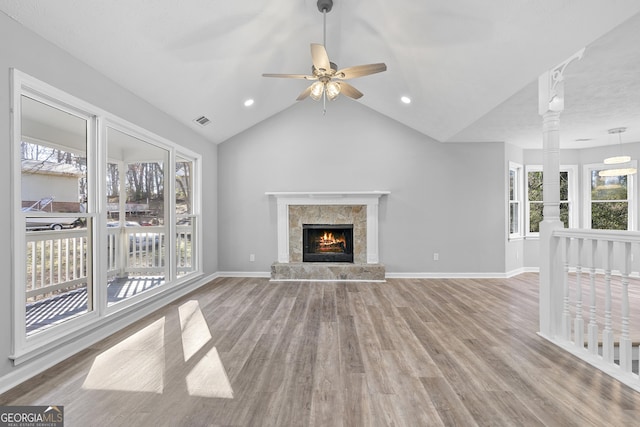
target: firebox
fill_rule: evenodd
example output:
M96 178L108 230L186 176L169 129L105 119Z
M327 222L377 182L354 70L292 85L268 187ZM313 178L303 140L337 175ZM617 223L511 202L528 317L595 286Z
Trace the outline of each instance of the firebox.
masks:
M354 259L353 248L353 224L303 224L303 262L344 262L353 263Z

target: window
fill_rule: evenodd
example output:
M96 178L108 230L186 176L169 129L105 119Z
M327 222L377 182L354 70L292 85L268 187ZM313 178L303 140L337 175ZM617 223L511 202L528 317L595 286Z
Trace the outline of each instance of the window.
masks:
M522 235L521 228L521 195L522 191L521 187L522 177L522 166L511 162L509 164L509 238L519 237Z
M177 155L175 165L175 207L176 229L176 256L175 260L177 276L181 277L195 271L197 266L194 256L196 252L196 235L195 231L197 218L195 214L194 201L194 161L189 159L181 155Z
M88 170L87 153L95 141L89 129L93 127L95 119L89 113L58 103L54 100L26 91L19 97L21 106L20 123L21 134L20 143L20 215L16 229L21 230L25 248L23 255L23 299L20 309L25 311L25 336L30 336L94 311L93 299L95 276L92 248L91 230L96 218L92 205L86 203L93 197L95 183L88 180ZM67 295L76 302L72 305L66 305L60 295ZM53 309L43 311L44 304L49 305Z
M636 224L633 220L636 207L633 189L635 175L625 175L606 177L599 176L599 172L611 168L603 164L585 165L585 228L616 230L635 230Z
M13 205L15 213L12 225L15 230L12 243L14 256L13 360L17 365L52 342L106 320L112 313L137 304L201 273L198 250L200 214L199 170L200 159L198 155L18 71L12 70L14 178Z
M107 164L106 173L107 190L105 194L108 220L106 225L107 239L107 300L109 306L129 299L165 284L170 276L167 260L167 231L164 171L169 160L169 151L165 148L154 144L152 139L131 129L127 129L114 123L109 122L106 127Z
M527 201L525 219L526 225L526 235L531 236L536 236L539 232L539 225L543 218L543 177L542 166L534 165L526 167L526 181ZM576 173L576 166L560 166L560 219L563 223L565 228L570 228L577 227L577 209L574 208L574 200L576 200L577 180L575 179Z

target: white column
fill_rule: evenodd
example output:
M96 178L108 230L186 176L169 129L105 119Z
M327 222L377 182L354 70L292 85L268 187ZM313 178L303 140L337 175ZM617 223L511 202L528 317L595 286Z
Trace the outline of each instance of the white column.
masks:
M584 48L566 61L541 75L539 79L539 113L543 119L543 212L544 218L540 225L540 266L539 313L540 333L550 338L554 338L562 333L563 259L565 255L562 250L561 240L552 238L554 230L563 228L563 224L560 220L560 185L559 181L560 157L560 114L564 108L564 88L563 73L569 63L582 57Z
M559 209L559 121L560 112L548 111L543 117L543 207L544 218L540 225L540 300L540 333L550 337L554 337L560 334L563 293L563 253L560 239L552 239L553 230L563 228L563 224L560 220Z

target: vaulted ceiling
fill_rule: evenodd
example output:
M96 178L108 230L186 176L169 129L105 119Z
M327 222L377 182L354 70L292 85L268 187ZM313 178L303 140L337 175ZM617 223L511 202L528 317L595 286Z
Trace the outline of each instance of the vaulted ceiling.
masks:
M332 61L341 67L385 61L389 71L349 81L365 95L356 101L340 96L335 102L358 102L439 141L448 142L503 141L526 148L541 148L541 120L537 113L537 77L586 46L584 58L571 64L566 73L566 109L561 118L561 147L570 148L611 144L607 129L626 125L625 142L640 141L640 34L640 3L636 0L447 0L336 0L328 15L326 48ZM295 98L309 84L306 80L267 79L261 73L310 73L310 43L323 43L323 18L314 0L245 0L241 1L165 0L0 0L0 10L217 144L296 103ZM203 128L192 120L204 115L212 122ZM400 102L401 95L411 97L410 105ZM255 101L249 108L243 104L248 98Z

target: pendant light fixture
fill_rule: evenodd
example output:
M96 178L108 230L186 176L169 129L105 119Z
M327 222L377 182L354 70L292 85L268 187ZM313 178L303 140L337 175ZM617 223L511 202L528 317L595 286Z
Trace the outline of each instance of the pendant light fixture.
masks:
M627 155L622 155L622 147L621 134L626 131L626 127L621 127L617 128L609 129L608 132L611 135L618 134L620 155L609 157L603 160L605 165L619 165L614 169L607 169L599 172L599 176L603 177L607 177L636 174L637 169L631 166L631 157Z

